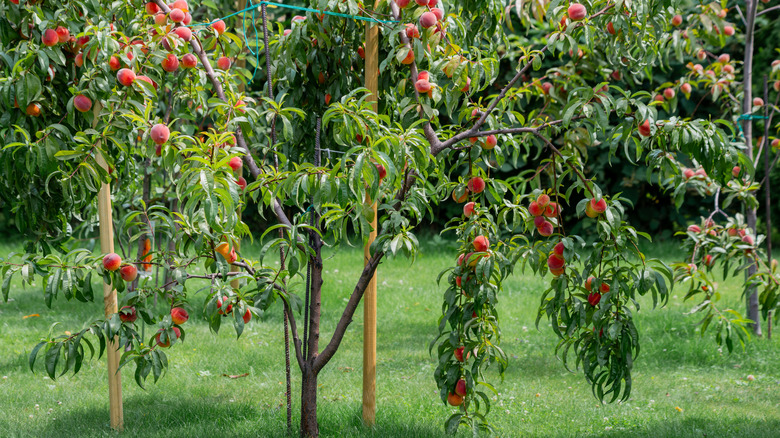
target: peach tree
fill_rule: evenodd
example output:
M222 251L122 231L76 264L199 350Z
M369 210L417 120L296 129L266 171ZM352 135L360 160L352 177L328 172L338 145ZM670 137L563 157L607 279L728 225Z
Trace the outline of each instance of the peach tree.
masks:
M228 319L239 337L251 317L269 312L279 301L290 326L295 360L302 373L301 435L317 437L317 376L336 353L372 275L385 256L414 255L419 248L414 228L434 214L431 206L451 199L464 204L463 213L446 224L461 246L450 267L439 275L444 291L438 338L430 344L438 359L434 376L442 401L458 407L444 427L487 428L492 386L485 371L492 365L502 372L508 360L500 345L499 303L503 280L519 268L550 276L548 288L540 294L539 320L547 317L560 341L556 350L566 366L580 367L598 399L614 400L630 396L632 366L641 346L633 318L642 294L664 304L674 281L672 268L641 253L638 240L650 238L629 224L629 203L617 193L610 194L588 173L589 147L601 144L626 161L646 160L659 177L678 174L677 154L696 160L714 180L727 183L740 150L718 121L664 117L645 86L655 66L664 64L679 40L672 28L680 3L671 1L517 2L509 10L499 1L384 0L373 8L353 0L307 2L312 11L290 18L286 11L245 21L217 20L232 11L230 2L118 2L106 4L76 0L58 3L23 1L0 3L3 77L0 86L3 173L1 199L13 207L16 227L30 238L25 253L8 255L0 268L4 298L16 273L28 284L40 276L48 306L61 294L67 299L91 300L93 274L119 289L121 311L69 336L48 336L32 350L30 367L41 354L50 376L80 369L95 336L104 350L105 340L117 337L123 349L122 365L134 364L139 386L151 375L156 381L169 365L165 349L184 339L189 307L198 306L215 332ZM377 202L379 234L329 341L320 346L323 247L367 239ZM95 254L77 238L95 239L96 193L103 182L112 182L119 254ZM378 112L363 85L366 52L364 23L335 14L375 19L380 30ZM565 231L575 225L563 221L564 208L597 233L588 238ZM252 229L239 214L250 207L271 222L267 229ZM244 258L238 240L251 236L262 247L258 259ZM206 280L207 298L192 298L201 284L193 280ZM149 337L138 330L138 317L155 329Z

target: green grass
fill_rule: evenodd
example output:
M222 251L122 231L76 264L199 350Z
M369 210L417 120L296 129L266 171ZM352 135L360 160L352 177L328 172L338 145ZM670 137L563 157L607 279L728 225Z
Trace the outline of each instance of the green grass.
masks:
M643 351L635 363L633 396L626 402L607 405L598 404L581 373L568 373L552 353L557 340L544 320L538 332L534 326L535 309L546 280L529 275L519 275L507 282L501 300L503 347L510 357L510 366L502 383L492 371L499 396L490 415L498 436L569 437L607 436L652 437L776 437L780 428L780 377L778 341L756 340L732 355L720 351L711 336L701 338L695 327L696 317L684 315L691 303L682 303L683 290L677 289L666 308L652 310L648 301L637 316ZM322 436L442 437L444 420L454 410L441 403L432 377L436 361L428 353L428 344L435 335L442 291L435 283L436 274L453 261L454 250L445 243L429 244L413 266L405 259L387 261L380 266L378 307L377 426L369 430L361 424L362 307L358 311L337 355L320 375L319 416ZM173 347L169 353L171 369L156 385L149 379L146 391L136 386L129 371L123 374L125 436L164 437L268 437L285 436L283 331L278 307L263 321L251 323L238 341L228 325L217 335L210 334L197 309L192 309L186 342ZM55 331L78 330L87 321L100 316L102 305L57 301L51 310L45 308L40 288L12 289L13 301L0 305L0 437L92 437L117 436L109 427L105 359L89 361L77 376L66 375L53 382L38 368L33 375L26 366L29 351L55 320L63 322ZM326 261L322 335L324 346L361 269L362 251L345 248ZM293 364L294 427L300 411L300 376ZM738 306L739 291L735 282L724 283L724 294ZM674 257L673 245L655 249L664 257ZM230 379L221 375L249 373L248 378ZM3 255L16 247L0 246ZM22 319L37 312L41 316ZM752 373L756 381L745 380Z

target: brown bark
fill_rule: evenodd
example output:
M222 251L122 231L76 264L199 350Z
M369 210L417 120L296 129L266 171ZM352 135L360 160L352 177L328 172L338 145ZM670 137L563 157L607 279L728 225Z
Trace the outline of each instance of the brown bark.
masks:
M302 383L301 406L301 426L300 437L315 438L319 436L319 430L317 418L317 373L308 362L302 370Z

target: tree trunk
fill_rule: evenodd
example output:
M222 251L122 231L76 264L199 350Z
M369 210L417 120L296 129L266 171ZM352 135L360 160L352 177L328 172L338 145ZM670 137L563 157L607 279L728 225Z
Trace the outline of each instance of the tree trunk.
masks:
M746 0L746 17L744 67L744 81L743 86L744 92L742 106L742 114L751 114L753 105L752 80L755 22L757 9L757 0ZM753 286L748 292L746 296L747 317L755 322L752 326L754 333L758 336L762 335L759 319L758 292ZM752 120L746 119L743 127L747 150L749 160L754 161L752 125ZM754 234L756 230L757 212L756 208L748 208L746 212L747 225ZM746 279L756 273L758 267L754 264L747 268Z
M308 361L302 373L301 413L301 437L308 438L315 438L319 436L319 431L317 419L317 373Z

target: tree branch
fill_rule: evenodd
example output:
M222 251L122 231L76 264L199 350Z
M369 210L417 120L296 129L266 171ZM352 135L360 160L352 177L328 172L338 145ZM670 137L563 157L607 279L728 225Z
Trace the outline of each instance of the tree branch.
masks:
M762 11L757 13L755 17L759 17L763 15L772 11L780 9L780 5L776 5L778 6L773 6L763 10ZM740 14L741 16L741 11Z
M591 197L596 198L594 193L587 183L588 181L580 171L566 160L564 158L560 151L545 137L537 131L534 131L533 134L544 142L553 152L555 154L562 158L564 164L571 168L582 182L585 188L591 195Z
M351 296L338 323L331 339L320 355L314 357L313 368L315 373L319 372L329 361L335 354L343 338L347 328L352 321L352 318L374 273L384 255L383 251L379 250L373 254L366 264Z

